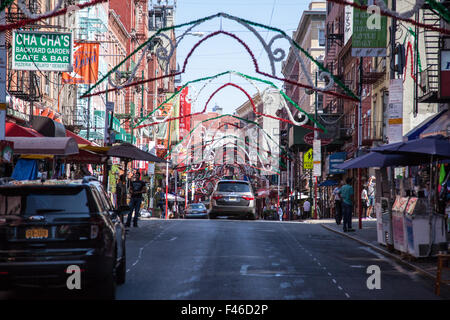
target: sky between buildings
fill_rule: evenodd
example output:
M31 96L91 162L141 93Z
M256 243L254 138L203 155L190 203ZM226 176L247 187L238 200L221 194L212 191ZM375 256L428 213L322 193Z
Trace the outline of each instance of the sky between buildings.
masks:
M220 12L257 23L281 29L289 36L296 30L303 11L308 9L310 1L302 0L178 0L176 9L175 24L179 25L216 14ZM236 71L248 75L273 82L282 90L281 82L259 74L255 72L253 60L244 47L237 40L222 34L208 39L197 48L189 59L181 84L204 77L210 77L226 71ZM246 43L256 58L261 71L272 74L268 57L261 43L253 33L245 27L234 21L223 18L216 18L201 24L189 32L202 33L204 37L211 33L221 30L234 34ZM252 96L259 91L254 86L240 77L233 75L227 75L215 79L204 88L205 82L200 82L194 85L193 91L201 92L192 112L202 111L211 94L222 86L230 82L240 86ZM235 87L227 86L213 97L207 107L207 111L211 111L216 104L222 107L224 113L233 113L235 109L248 99L245 94ZM179 44L177 51L177 61L182 69L186 57L191 51L194 45L203 38L188 34ZM277 33L255 26L256 30L268 44ZM274 40L273 50L279 48L284 49L287 57L289 44L285 39ZM275 62L276 76L281 77L281 62ZM183 34L190 26L176 28L176 36ZM268 85L259 82L255 82L261 93Z

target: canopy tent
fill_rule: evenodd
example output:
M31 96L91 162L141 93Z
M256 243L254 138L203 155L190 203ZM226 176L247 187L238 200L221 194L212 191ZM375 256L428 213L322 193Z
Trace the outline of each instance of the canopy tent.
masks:
M336 165L336 168L341 169L367 168L372 167L382 167L399 166L416 165L425 164L429 163L429 158L425 156L412 157L408 155L404 154L389 154L378 152L372 152L350 160L348 160L341 164Z
M404 154L408 155L411 160L420 155L431 156L436 160L440 158L445 159L450 158L450 143L449 139L441 135L431 136L420 139L411 140L411 141L389 144L374 148L370 150L384 153L399 154Z
M84 150L80 148L78 154L71 155L66 158L66 161L70 163L75 163L96 164L101 164L107 161L107 156L100 154L95 153L90 151Z
M129 143L124 143L114 146L113 146L105 153L109 156L127 159L136 160L148 161L153 162L166 163L167 161L149 153L142 150Z
M325 187L338 185L339 183L338 181L334 180L326 180L322 182L317 186L321 187Z
M5 141L6 140L14 142L14 153L17 154L55 155L67 156L68 155L78 154L79 152L78 146L74 138L66 137L36 137L31 139L24 137L6 137Z
M176 200L178 202L185 202L185 198L178 196L174 196L176 195L172 193L168 193L168 195L167 199L170 203L171 200L172 202ZM164 193L163 199L165 200L165 195Z
M14 170L11 176L13 179L18 180L33 180L37 179L38 167L37 161L33 159L19 159L16 165L15 164Z

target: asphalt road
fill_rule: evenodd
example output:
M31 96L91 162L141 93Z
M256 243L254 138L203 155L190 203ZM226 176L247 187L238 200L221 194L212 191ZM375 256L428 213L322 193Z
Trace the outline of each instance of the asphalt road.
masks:
M355 241L324 229L319 225L294 222L219 220L154 220L140 221L140 228L130 228L127 240L127 282L117 289L117 299L150 300L281 300L304 299L326 300L383 299L437 299L433 292L433 283L429 280ZM380 271L378 281L373 273L367 273L369 265ZM368 289L368 284L374 286L378 284L379 288Z

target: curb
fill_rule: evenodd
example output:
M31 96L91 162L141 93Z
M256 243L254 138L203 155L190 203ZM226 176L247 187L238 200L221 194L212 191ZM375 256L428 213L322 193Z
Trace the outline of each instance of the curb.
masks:
M354 237L346 233L344 233L322 224L321 226L326 229L356 241L362 244L371 248L376 251L397 261L409 267L434 280L436 280L436 276L433 274L419 267L404 260L397 255L396 255L367 242L356 237Z

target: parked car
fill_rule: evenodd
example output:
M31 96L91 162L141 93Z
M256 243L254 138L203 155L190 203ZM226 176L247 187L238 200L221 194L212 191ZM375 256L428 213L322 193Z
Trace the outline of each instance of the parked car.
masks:
M93 179L86 178L82 180L71 181L51 180L43 182L37 181L10 182L0 186L0 290L28 287L40 287L67 288L69 266L77 266L81 271L81 292L89 293L96 298L108 298L112 300L115 296L116 284L124 284L126 272L125 228L101 184Z
M211 220L219 216L225 216L243 218L252 219L256 219L255 197L250 182L242 180L219 180L217 183L211 197L211 201L209 217Z
M186 218L184 219L195 218L208 218L208 214L207 209L203 203L194 203L188 205L184 216Z

